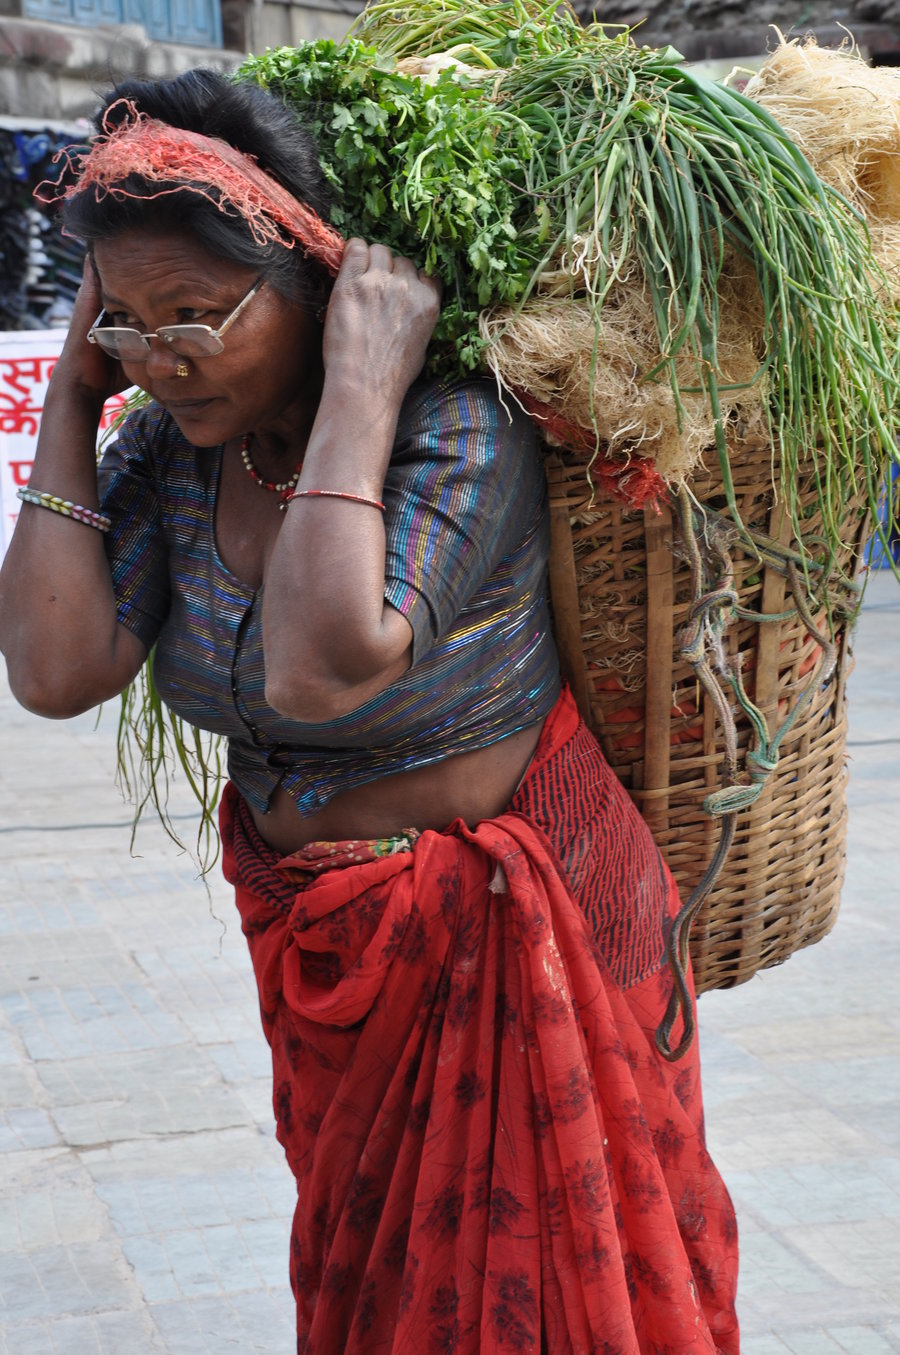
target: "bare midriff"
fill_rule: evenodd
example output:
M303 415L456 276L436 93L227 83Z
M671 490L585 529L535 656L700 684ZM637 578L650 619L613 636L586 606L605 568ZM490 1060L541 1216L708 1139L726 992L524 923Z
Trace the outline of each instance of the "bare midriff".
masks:
M275 850L288 855L310 842L381 838L395 835L405 828L442 830L458 818L470 826L501 813L508 805L529 764L538 741L541 725L536 725L484 748L455 756L437 764L392 775L337 796L315 815L301 817L291 796L280 788L273 794L267 814L250 807L253 819L262 837Z

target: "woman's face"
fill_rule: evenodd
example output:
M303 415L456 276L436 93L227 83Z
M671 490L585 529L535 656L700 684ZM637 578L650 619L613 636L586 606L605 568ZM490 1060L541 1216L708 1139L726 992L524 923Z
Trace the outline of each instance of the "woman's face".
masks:
M168 410L189 441L198 446L213 446L249 432L271 434L286 441L309 426L321 386L321 330L311 313L283 299L265 282L222 336L224 351L211 357L187 358L176 355L163 340L152 338L147 361L122 361L124 373ZM94 258L101 285L101 301L113 324L151 333L165 325L194 323L218 329L259 278L251 268L216 257L191 237L174 232L139 229L96 244ZM179 367L187 369L187 376L176 375Z

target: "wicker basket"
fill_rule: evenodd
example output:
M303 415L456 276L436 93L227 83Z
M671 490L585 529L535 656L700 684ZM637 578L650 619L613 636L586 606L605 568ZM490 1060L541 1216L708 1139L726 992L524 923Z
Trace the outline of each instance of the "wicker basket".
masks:
M784 552L764 553L767 563L735 545L729 550L740 612L722 634L728 656L740 655L746 690L773 730L801 703L801 711L780 746L780 757L753 804L733 816L734 840L716 880L694 921L690 947L697 991L736 985L826 935L836 919L844 866L846 815L846 677L849 670L849 622L830 629L824 606L813 618L826 643L821 646L791 603L789 525L771 490L771 447L763 437L748 435L732 449L734 490L743 523L779 544ZM671 509L632 511L608 500L591 504L583 458L553 449L547 457L552 523L551 588L554 617L564 673L607 758L648 821L685 898L695 889L717 849L722 823L704 810L704 799L721 785L727 744L721 717L679 643L697 592L676 516ZM838 566L852 578L866 521L864 505L848 503L844 535L851 543ZM702 472L690 484L691 495L716 513L726 507L720 475ZM739 765L745 764L755 731L732 693ZM804 495L810 539L821 529L810 489ZM831 676L822 681L822 652L832 652L834 660ZM763 623L742 616L744 612L782 618Z

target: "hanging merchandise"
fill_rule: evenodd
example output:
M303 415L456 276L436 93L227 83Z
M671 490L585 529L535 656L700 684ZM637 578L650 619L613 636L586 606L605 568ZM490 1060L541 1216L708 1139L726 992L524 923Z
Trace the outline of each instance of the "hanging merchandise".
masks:
M0 329L17 329L26 308L24 285L28 263L28 229L26 217L19 202L20 196L16 171L17 156L12 136L8 131L0 129Z
M63 236L51 212L33 199L33 190L40 181L55 178L59 168L53 162L59 150L84 140L85 132L78 127L32 125L21 119L0 119L0 330L44 329L67 325L81 277L84 249L77 241Z

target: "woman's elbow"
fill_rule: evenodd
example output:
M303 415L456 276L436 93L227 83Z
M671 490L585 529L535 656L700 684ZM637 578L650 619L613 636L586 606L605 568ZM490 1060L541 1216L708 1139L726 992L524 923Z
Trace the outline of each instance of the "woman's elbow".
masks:
M325 724L353 713L382 692L409 669L409 653L388 664L359 662L343 669L314 672L296 667L281 668L267 664L265 693L267 704L285 718L308 724Z
M33 645L8 648L6 656L9 687L17 702L31 713L50 719L69 719L92 709L122 690L127 682L110 666L99 666L91 660L90 654L52 653L45 643L36 649Z
M68 681L57 678L43 678L33 671L16 672L15 668L8 667L9 686L13 696L20 705L31 713L45 718L62 720L72 718L99 705L103 698L89 693Z
M295 674L281 676L267 672L265 691L266 703L283 718L306 724L325 724L352 712L361 703L355 696L356 688L347 686L336 679L324 680L303 679Z
M265 696L268 705L285 718L308 724L324 724L354 713L406 673L412 660L412 627L399 612L387 607L379 624L369 629L333 626L328 635L299 635L294 627L264 626Z

